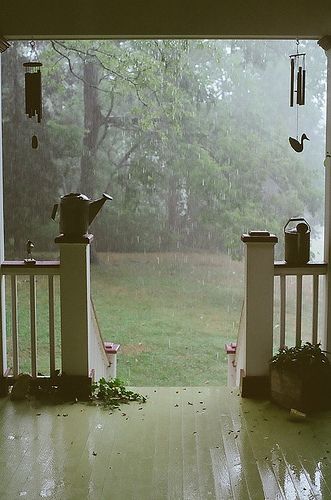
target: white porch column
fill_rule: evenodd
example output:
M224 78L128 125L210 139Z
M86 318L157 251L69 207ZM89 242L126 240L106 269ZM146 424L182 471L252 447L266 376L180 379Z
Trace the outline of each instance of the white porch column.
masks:
M318 43L325 51L327 58L327 95L326 128L326 150L325 173L325 210L324 233L324 261L329 265L325 279L325 325L324 330L325 334L323 343L323 347L328 351L331 352L331 279L330 275L331 253L331 176L331 158L327 158L331 153L331 34L322 38Z
M6 331L5 301L5 277L0 274L0 394L2 391L1 378L4 374L7 368ZM4 228L3 205L3 163L2 140L2 109L1 105L2 101L1 88L1 53L0 55L0 265L4 260ZM6 385L2 388L6 393Z
M241 392L244 397L265 396L268 392L269 370L269 364L273 351L273 316L274 294L274 246L278 239L275 235L265 234L257 232L252 232L245 234L241 238L245 245L245 338L246 346L244 376L241 382Z
M84 386L87 392L90 384L89 369L89 359L91 336L90 286L90 243L93 237L89 234L82 243L63 242L60 237L54 240L60 244L60 262L61 316L62 372L64 376L63 385L67 385L64 389L72 393Z

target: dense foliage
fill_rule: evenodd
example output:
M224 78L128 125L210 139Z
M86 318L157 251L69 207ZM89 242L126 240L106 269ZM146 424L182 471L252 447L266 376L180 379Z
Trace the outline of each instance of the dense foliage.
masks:
M322 351L319 344L312 344L307 342L303 345L292 347L286 347L279 349L279 351L271 360L271 365L304 373L310 369L331 369L330 363L324 351Z
M94 40L90 41L41 42L37 43L38 57L42 61L44 117L40 125L24 115L24 75L22 63L29 58L29 43L17 41L3 56L3 92L6 238L7 255L22 255L24 242L29 238L36 241L39 249L48 250L57 227L50 220L51 207L62 195L71 191L81 191L92 197L108 191L114 198L113 204L106 208L93 226L98 250L106 251L144 251L188 249L217 250L241 257L240 234L250 229L267 229L280 235L282 227L290 216L304 213L315 225L322 222L322 196L324 127L323 123L325 68L324 54L313 41L304 42L302 50L307 51L307 105L300 112L300 133L305 131L311 141L300 156L289 148L288 135L296 136L296 115L288 106L288 56L295 48L293 42L283 41ZM31 135L38 134L40 146L36 151L31 149Z

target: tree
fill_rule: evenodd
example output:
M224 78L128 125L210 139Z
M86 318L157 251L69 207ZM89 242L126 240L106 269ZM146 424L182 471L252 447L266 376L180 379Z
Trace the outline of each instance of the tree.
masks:
M70 191L83 191L92 198L107 190L114 196L113 206L98 218L92 230L97 234L98 249L122 251L191 248L223 251L240 257L240 233L251 228L267 228L280 234L288 216L301 212L318 221L321 217L321 189L323 172L320 168L322 145L320 118L324 98L323 73L325 66L322 56L317 54L311 42L306 43L307 58L314 71L314 84L307 94L307 105L302 113L302 126L311 134L312 142L303 155L299 156L289 149L288 136L294 134L292 116L288 107L288 56L292 49L290 42L153 40L43 42L41 47L45 98L45 137L43 142L47 149L52 180L53 199ZM10 116L10 99L5 95L6 118Z

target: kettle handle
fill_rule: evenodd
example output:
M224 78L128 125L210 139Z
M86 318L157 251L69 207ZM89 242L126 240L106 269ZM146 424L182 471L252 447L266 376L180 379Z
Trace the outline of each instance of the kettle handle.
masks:
M55 222L55 219L57 211L59 205L58 204L54 204L51 216L51 217Z
M310 226L309 224L305 218L303 217L293 217L289 219L284 227L284 232L285 234L285 230L289 223L293 221L304 221L307 225L310 232L311 230Z

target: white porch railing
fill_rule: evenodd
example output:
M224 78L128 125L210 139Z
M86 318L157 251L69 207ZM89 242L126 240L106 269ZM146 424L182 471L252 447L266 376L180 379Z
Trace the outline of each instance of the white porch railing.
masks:
M19 277L28 278L29 284L29 303L30 325L30 339L31 367L30 372L32 377L36 378L38 374L37 333L37 302L36 298L37 286L37 278L40 276L47 276L48 298L48 327L49 349L49 366L50 376L54 377L56 372L55 337L55 321L54 288L54 281L60 273L60 263L57 261L37 261L35 265L27 265L22 261L6 261L1 264L1 280L6 276L10 277L6 284L10 283L10 310L6 310L6 315L10 315L11 333L8 338L11 338L11 360L8 367L8 361L7 331L5 320L1 322L2 349L0 362L1 372L4 376L9 375L15 377L20 373L20 366L22 358L20 351L19 328L19 317L22 312L18 298L18 292L17 287ZM6 305L5 297L1 297L1 304ZM5 288L1 286L1 292Z
M29 330L30 334L29 345L24 354L24 372L29 373L39 384L48 383L61 371L61 377L57 377L57 383L69 397L89 397L91 382L104 378L116 377L116 358L119 345L103 341L90 295L90 270L89 247L92 236L85 243L60 243L60 261L38 261L34 264L27 264L23 261L4 261L0 267L0 277L1 281L0 292L0 393L4 394L21 371L23 357L21 351L20 322L29 315ZM37 287L42 278L47 284L48 306L49 375L40 376L40 356L38 360L38 334L37 330L38 318ZM24 309L18 297L18 284L23 279L28 282L28 299ZM61 323L61 359L56 358L56 322ZM59 307L55 308L55 279L60 281L59 294ZM11 326L7 333L6 315ZM5 277L8 291L5 292ZM30 360L25 359L28 353ZM56 318L57 313L61 318Z
M303 338L303 277L311 276L312 282L311 295L305 294L305 300L310 302L311 313L310 336L304 339L314 343L320 342L324 344L324 338L319 338L318 332L319 308L320 276L327 275L327 263L309 263L297 267L291 266L284 262L274 262L274 248L277 238L273 235L256 236L248 234L243 236L242 240L245 244L245 296L242 316L240 321L236 356L234 364L236 385L240 386L243 396L258 396L267 394L269 386L269 362L275 350L286 345L300 345ZM276 343L274 315L274 297L275 281L279 279L280 285L279 315L276 319L279 325L279 339ZM287 281L290 276L295 276L295 300L288 301L288 292ZM291 311L295 318L294 326L291 333L286 321L290 306L296 309Z
M295 302L296 306L295 315L295 345L300 347L302 340L302 327L303 299L303 277L312 276L312 295L305 298L310 301L312 308L310 336L307 340L314 344L323 340L318 337L319 304L320 280L320 276L326 275L327 267L326 263L311 263L298 267L290 266L284 262L275 262L274 269L274 276L279 276L280 285L279 331L280 329L279 340L279 347L281 348L290 343L287 341L286 330L287 294L287 277L292 276L296 276L296 297Z

